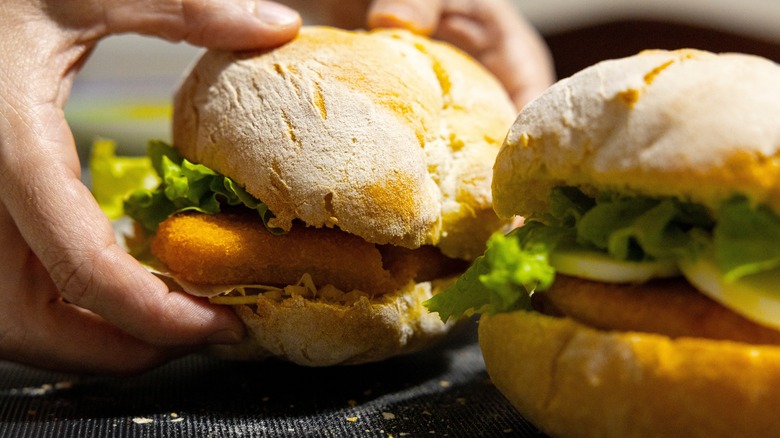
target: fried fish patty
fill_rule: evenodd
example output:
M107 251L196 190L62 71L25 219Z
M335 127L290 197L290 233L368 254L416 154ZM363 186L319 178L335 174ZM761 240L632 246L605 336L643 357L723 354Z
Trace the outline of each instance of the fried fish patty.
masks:
M736 341L754 344L780 344L780 331L755 323L732 311L699 292L685 280L678 278L653 280L637 284L613 284L586 280L557 274L554 285L547 291L534 294L535 303L543 313L569 317L592 327L607 330L651 332L674 337L695 337Z
M310 274L316 285L331 284L344 291L360 290L370 294L380 294L397 290L412 280L419 282L457 273L465 269L465 262L444 257L435 247L423 247L414 250L386 245L380 246L368 242L357 236L332 228L311 228L296 224L287 234L275 235L266 230L256 213L221 213L217 214L185 213L172 216L161 223L151 243L152 253L175 275L189 282L202 285L247 284L282 285L294 284L306 273Z

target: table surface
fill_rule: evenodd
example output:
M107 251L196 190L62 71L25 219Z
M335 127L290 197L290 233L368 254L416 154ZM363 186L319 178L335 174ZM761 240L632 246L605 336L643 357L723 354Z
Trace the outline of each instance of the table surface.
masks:
M467 437L537 437L542 435L514 409L489 381L476 339L476 321L469 320L463 330L431 350L378 363L343 367L307 368L279 361L253 362L231 362L203 355L190 355L145 373L128 377L82 376L49 372L0 361L0 436L29 437L106 437L197 436L220 437L249 436L340 437L417 437L422 436Z

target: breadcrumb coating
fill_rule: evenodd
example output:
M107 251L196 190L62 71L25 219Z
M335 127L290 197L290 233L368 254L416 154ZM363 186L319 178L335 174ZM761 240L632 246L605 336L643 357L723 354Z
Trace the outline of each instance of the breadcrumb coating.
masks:
M636 284L613 284L591 281L558 274L552 289L534 295L544 313L563 314L592 327L604 330L637 331L661 334L675 338L688 337L729 340L754 344L780 344L780 332L748 320L695 290L689 283L678 278L658 280Z
M207 285L236 284L257 284L280 285L295 284L304 273L309 273L316 285L331 284L344 291L360 290L373 295L397 290L412 280L419 282L458 272L464 268L464 262L450 259L444 256L434 247L424 247L414 250L386 245L378 246L335 228L314 228L296 224L287 234L275 235L267 231L257 214L235 213L214 214L184 213L175 215L162 222L151 244L152 253L176 276L191 283Z

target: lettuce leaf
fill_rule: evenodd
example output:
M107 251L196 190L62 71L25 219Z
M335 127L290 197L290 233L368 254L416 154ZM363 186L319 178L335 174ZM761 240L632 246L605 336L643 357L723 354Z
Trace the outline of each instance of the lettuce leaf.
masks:
M684 203L671 198L655 199L644 197L622 197L606 195L597 200L595 206L587 212L577 224L577 243L584 247L594 248L606 252L615 259L637 261L675 258L686 252L691 242L690 231L695 228L712 229L713 222L707 212L702 208L689 203Z
M780 267L780 232L780 218L765 207L753 207L746 198L736 198L725 204L721 211L718 224L714 231L714 245L716 261L726 281L733 282L745 276L775 269Z
M554 280L555 270L549 263L549 255L559 246L577 246L606 253L616 259L637 261L679 257L692 252L693 241L700 246L704 235L708 237L713 223L705 209L672 199L655 199L640 197L623 197L605 193L592 199L573 187L558 187L551 192L548 213L526 219L526 224L505 236L493 235L488 243L486 251L454 285L425 303L429 310L438 312L442 319L457 318L470 313L492 313L531 308L530 294L548 289Z
M718 212L718 221L702 206L670 198L619 196L613 193L602 193L591 199L575 188L563 187L551 191L549 212L538 217L527 218L525 225L505 236L495 235L489 241L485 254L451 287L424 303L432 311L437 311L442 319L457 318L470 313L491 313L531 308L530 294L549 288L556 271L549 264L549 255L560 245L580 247L604 253L617 260L637 261L670 260L677 262L684 259L691 260L715 254L717 265L725 281L737 281L745 276L780 269L780 218L766 207L754 206L744 197L736 196L723 203Z
M442 320L455 319L473 313L494 313L522 309L531 309L531 294L550 288L556 272L549 262L549 255L558 244L575 239L575 225L593 202L576 190L562 188L552 191L550 212L542 218L527 220L524 226L514 230L505 236L500 232L493 234L487 243L485 254L475 260L471 267L450 287L423 303L430 311L437 312Z
M141 189L132 193L124 202L125 213L140 223L149 231L155 231L161 222L172 214L184 211L195 211L211 214L220 212L223 205L235 206L241 205L257 211L269 231L278 235L284 230L268 227L268 221L274 217L266 205L252 196L231 179L218 173L203 165L193 163L185 159L169 145L160 141L150 141L148 148L148 154L154 168L162 180L161 184L153 190Z
M493 234L488 241L485 254L477 258L470 268L450 287L423 303L429 310L437 312L442 320L456 319L471 313L494 313L522 309L531 309L531 296L534 292L547 289L553 282L555 271L549 263L548 256L559 241L571 234L567 228L545 226L539 222L531 222L505 236L500 232Z
M96 145L91 164L93 171L93 192L103 208L113 218L127 215L142 225L147 231L154 232L162 221L172 214L188 210L211 214L220 212L224 206L243 206L257 211L269 231L279 235L283 230L269 227L268 223L274 216L264 203L254 197L234 181L203 165L193 163L185 159L169 145L161 141L149 141L146 157L118 157L104 145ZM132 169L134 172L126 171L120 175L115 169Z

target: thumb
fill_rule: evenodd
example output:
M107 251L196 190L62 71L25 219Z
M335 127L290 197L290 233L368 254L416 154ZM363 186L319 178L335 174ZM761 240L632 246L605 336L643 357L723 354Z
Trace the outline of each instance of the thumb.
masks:
M55 20L70 27L93 29L97 30L99 38L108 34L135 33L163 38L172 41L185 41L193 45L219 49L238 50L275 47L292 39L297 33L301 25L301 17L297 12L276 2L257 0L93 0L93 8L53 8ZM84 15L85 10L91 11Z

